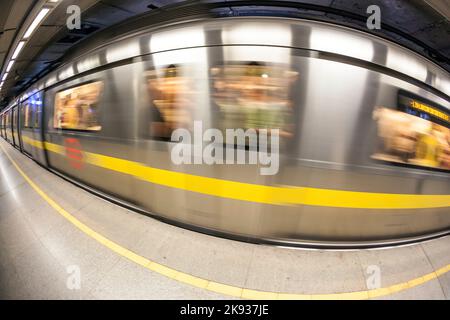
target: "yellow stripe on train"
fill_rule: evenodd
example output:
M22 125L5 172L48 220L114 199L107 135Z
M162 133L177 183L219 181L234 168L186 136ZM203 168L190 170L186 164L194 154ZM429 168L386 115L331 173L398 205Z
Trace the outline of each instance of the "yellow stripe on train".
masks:
M305 205L327 207L356 208L363 209L425 209L450 207L450 195L428 195L373 193L289 186L282 187L259 185L200 176L150 167L140 163L123 159L87 152L83 152L85 163L106 169L130 175L151 183L164 186L223 198L274 205ZM48 151L65 156L65 147L45 141L44 146ZM25 142L42 148L41 142L26 138Z

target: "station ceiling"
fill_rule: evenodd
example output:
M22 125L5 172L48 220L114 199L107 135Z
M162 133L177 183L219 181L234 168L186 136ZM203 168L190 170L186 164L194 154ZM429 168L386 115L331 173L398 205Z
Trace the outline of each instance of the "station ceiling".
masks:
M194 8L201 7L212 16L272 15L305 18L333 22L368 31L364 24L368 16L366 10L369 5L380 5L382 17L382 29L373 33L397 42L429 58L450 72L450 0L336 0L258 1L208 0L200 1L164 0L58 0L55 7L29 39L20 55L12 67L0 93L0 108L44 74L56 67L64 56L72 47L76 46L99 31L133 17L148 14L165 14L168 18L172 16L185 17L200 12ZM9 58L23 34L23 30L44 5L48 5L51 0L0 0L0 70L4 71ZM82 13L82 29L69 31L66 27L67 5L79 5Z

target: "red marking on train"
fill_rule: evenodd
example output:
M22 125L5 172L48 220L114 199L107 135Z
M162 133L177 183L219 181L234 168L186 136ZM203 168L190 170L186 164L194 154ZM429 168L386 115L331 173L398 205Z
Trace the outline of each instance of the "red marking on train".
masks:
M65 146L66 156L68 159L69 165L73 168L78 170L82 169L84 164L83 159L84 158L81 146L81 144L78 139L74 138L66 138L64 142Z

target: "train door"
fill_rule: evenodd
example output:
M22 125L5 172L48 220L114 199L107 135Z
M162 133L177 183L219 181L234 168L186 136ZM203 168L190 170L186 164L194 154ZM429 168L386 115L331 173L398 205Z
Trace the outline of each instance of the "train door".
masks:
M18 119L19 121L18 112L18 107L17 105L12 108L12 124L13 140L13 144L16 148L20 150L20 144L19 133L19 129L18 131L19 124Z
M12 126L11 128L12 122L12 112L10 108L6 113L6 139L10 144L14 143L12 141Z
M8 140L8 133L7 135L8 127L8 111L7 111L5 112L4 113L4 137L7 142Z
M13 146L15 145L14 134L14 129L15 131L14 124L14 108L13 106L10 110L10 119L9 123L10 131L10 142Z
M6 135L7 119L7 114L5 111L3 114L3 125L2 129L3 133L3 137L6 141Z
M44 147L42 122L43 112L43 92L38 92L30 97L31 100L29 101L31 108L32 112L31 121L32 119L31 130L31 137L33 140L32 157L39 163L45 166L47 164L46 159Z
M19 102L16 108L17 118L16 125L17 123L17 131L16 129L18 140L18 146L22 152L23 150L22 131L22 116L20 110L21 112L21 105L23 105Z
M5 116L3 113L1 116L1 134L2 138L5 138L5 132L4 134L5 124Z
M0 116L0 135L3 139L4 137L3 129L4 125L4 116L2 113Z
M2 136L6 141L6 113L3 113L2 118L3 123L2 124Z
M21 102L20 107L20 132L22 144L22 148L23 152L32 157L33 145L33 141L32 124L33 126L32 112L30 104L30 98L29 98Z

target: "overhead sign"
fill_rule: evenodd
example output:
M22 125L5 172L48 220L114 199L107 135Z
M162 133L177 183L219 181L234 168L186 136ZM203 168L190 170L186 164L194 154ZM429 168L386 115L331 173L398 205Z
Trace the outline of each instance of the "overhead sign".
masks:
M431 121L446 127L450 127L450 114L449 110L435 103L430 101L408 92L400 90L398 94L398 109L409 114Z

